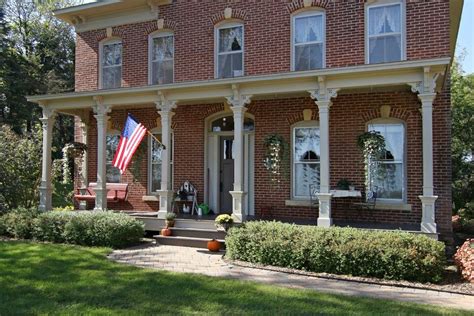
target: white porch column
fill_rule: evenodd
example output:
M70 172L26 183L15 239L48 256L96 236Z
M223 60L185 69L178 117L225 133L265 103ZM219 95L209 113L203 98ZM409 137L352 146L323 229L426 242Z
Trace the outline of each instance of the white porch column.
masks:
M43 112L43 117L40 119L42 123L43 139L42 171L42 175L41 182L39 189L40 193L40 199L39 210L44 211L48 211L52 209L52 195L51 172L51 167L52 163L51 158L52 132L54 123L54 119L56 114L55 111L49 108L45 105L42 106Z
M83 154L81 165L79 166L80 170L80 174L78 174L80 181L80 185L79 189L81 192L81 194L85 194L88 184L88 149ZM81 132L81 142L88 146L88 136L90 120L89 119L89 111L85 111L82 115L78 115L81 121L79 124ZM79 201L79 210L87 210L87 201Z
M162 152L161 156L162 160L161 167L161 188L158 192L160 198L159 205L158 218L164 219L167 212L171 212L172 201L173 197L173 191L171 187L171 178L170 176L171 172L170 165L171 133L171 121L174 114L172 111L176 106L176 101L168 101L163 94L160 94L160 101L156 101L156 107L161 118L162 138L162 143L165 147Z
M434 196L433 183L433 148L432 125L432 112L433 102L436 96L436 93L427 93L425 94L419 94L418 96L422 104L422 124L423 156L423 195L419 196L422 203L422 214L421 231L428 233L436 233L437 229L435 221L435 202L438 196Z
M242 96L238 90L238 87L234 85L232 88L234 93L232 97L227 97L228 103L232 105L231 108L233 112L234 126L234 140L233 144L234 158L234 180L233 191L228 192L233 196L233 216L235 221L240 222L245 221L246 214L245 203L244 204L246 192L244 192L243 169L244 171L244 146L243 148L244 139L243 130L245 113L247 109L244 105L250 103L250 96Z
M97 186L95 189L96 197L95 206L94 210L98 211L107 210L107 200L106 177L106 143L107 123L109 118L108 114L111 110L111 106L103 104L100 96L95 98L96 103L93 107L93 109L97 123Z
M331 101L315 101L318 107L319 111L320 135L320 193L318 194L319 204L319 209L318 226L329 227L332 225L331 208L330 179L330 168L329 145L329 113Z
M332 102L331 98L336 97L338 89L328 89L326 86L326 82L324 77L318 77L319 90L308 91L318 107L319 113L320 143L320 190L318 195L319 205L319 214L317 222L317 225L321 227L330 227L333 223L331 215L331 198L332 196L330 192L330 166L329 143L329 113Z

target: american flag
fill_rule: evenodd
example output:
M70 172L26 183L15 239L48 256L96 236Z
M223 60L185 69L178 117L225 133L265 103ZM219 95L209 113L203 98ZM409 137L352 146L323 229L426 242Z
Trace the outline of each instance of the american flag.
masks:
M121 174L123 174L131 160L132 157L147 132L147 130L142 124L137 122L129 113L123 130L112 164L120 170Z

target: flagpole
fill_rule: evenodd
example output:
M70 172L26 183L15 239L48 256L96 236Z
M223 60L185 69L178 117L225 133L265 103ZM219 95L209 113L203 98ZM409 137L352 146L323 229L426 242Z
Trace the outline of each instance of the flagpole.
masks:
M165 145L154 136L151 132L147 130L147 133L157 142L161 145L163 149L166 149Z

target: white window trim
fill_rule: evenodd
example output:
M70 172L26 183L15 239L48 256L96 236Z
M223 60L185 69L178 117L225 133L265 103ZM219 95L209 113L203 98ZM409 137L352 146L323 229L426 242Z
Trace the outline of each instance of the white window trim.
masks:
M214 32L214 36L215 40L214 41L215 45L214 46L214 64L215 70L214 74L216 79L230 79L228 78L219 78L219 65L218 60L219 62L218 56L228 54L236 54L239 52L235 51L231 52L219 53L219 46L220 42L219 31L223 29L238 27L242 27L242 47L241 51L242 57L242 75L241 77L245 76L245 28L243 23L234 21L232 22L226 22L215 27ZM230 78L235 78L234 76Z
M109 130L107 130L106 137L111 136L119 136L119 142L120 140L121 132L117 130L113 129ZM107 172L107 166L109 166L115 168L117 167L113 167L112 162L108 162L106 159L106 174ZM122 179L122 174L120 174L120 179L118 183L120 183ZM106 179L107 181L107 176ZM106 145L107 147L107 144ZM115 153L114 154L115 156ZM112 159L113 161L113 158Z
M103 48L105 45L109 45L113 44L122 43L122 52L121 61L120 65L108 66L111 67L121 67L121 80L122 82L123 74L123 44L121 39L119 38L113 38L111 39L106 39L100 42L99 45L99 79L98 81L99 85L99 89L103 89L103 64L102 66L103 60ZM119 89L122 85L121 81L120 87L118 87Z
M147 194L153 196L159 194L155 191L152 191L152 161L151 157L152 143L152 137L148 136L148 141L147 164ZM170 158L170 174L172 182L172 187L175 187L173 186L174 178L174 149L173 147L172 150L172 154ZM160 135L163 133L162 132L161 128L155 128L150 131L151 134L156 135ZM171 130L171 143L174 148L174 135L174 134Z
M174 33L171 31L158 31L150 34L148 38L148 84L151 85L153 84L152 62L155 62L152 59L153 53L152 55L153 49L153 41L155 38L173 36L173 58L171 59L164 59L167 60L172 60L173 62L173 75L172 82L170 83L174 83L175 73L174 52L175 44L175 40Z
M369 9L371 8L388 6L398 4L400 5L401 19L401 61L405 61L407 59L406 54L407 49L406 48L406 5L405 0L373 0L367 2L365 6L365 58L366 64L370 64L370 43L369 38ZM392 33L387 33L379 36L386 36ZM376 37L375 35L370 37Z
M391 163L401 163L403 167L402 170L402 199L393 199L381 198L377 197L377 203L386 204L402 204L407 203L407 140L406 123L401 120L393 118L389 118L385 119L383 118L379 118L367 122L366 126L366 130L369 131L370 125L401 125L403 128L403 159L401 162L399 161L389 162Z
M301 128L315 128L320 129L319 121L301 121L291 126L291 142L290 147L291 145L290 151L291 151L290 155L291 171L291 199L297 201L309 201L310 199L309 195L307 196L297 196L295 193L295 186L296 182L295 178L296 174L295 169L294 153L295 153L294 147L295 143L295 133L296 129ZM320 165L320 161L311 163Z
M296 26L295 22L297 18L313 16L322 16L323 38L322 41L323 46L322 53L322 69L326 68L326 15L324 10L318 9L310 9L312 10L305 11L292 15L291 20L291 48L290 57L291 67L291 71L295 71L295 47L299 45L305 45L312 44L320 42L311 42L295 45L295 38Z

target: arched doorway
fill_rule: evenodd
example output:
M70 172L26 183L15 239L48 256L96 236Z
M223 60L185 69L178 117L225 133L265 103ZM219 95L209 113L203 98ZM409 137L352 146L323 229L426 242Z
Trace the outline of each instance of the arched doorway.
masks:
M233 190L234 174L234 150L233 146L234 136L234 122L232 112L228 111L224 111L213 115L206 119L205 181L205 201L215 213L232 213L232 195L228 192ZM247 215L254 215L254 117L250 114L246 113L244 123L244 191L247 192L244 203L245 211Z

